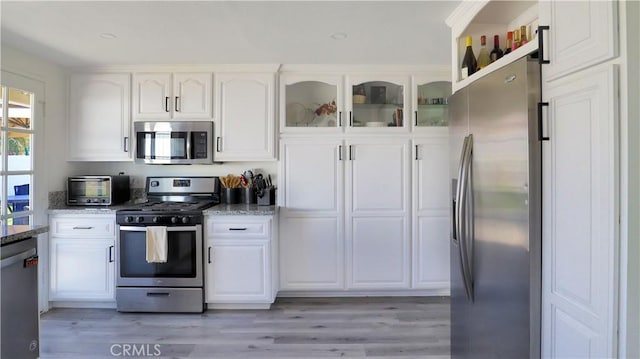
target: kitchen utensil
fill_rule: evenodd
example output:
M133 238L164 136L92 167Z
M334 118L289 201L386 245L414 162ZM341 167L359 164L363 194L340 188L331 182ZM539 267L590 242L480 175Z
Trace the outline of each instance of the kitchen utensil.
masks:
M273 185L272 180L270 174L268 176L268 186L269 188L273 187Z
M244 175L240 175L240 177L241 183L243 188L245 188L249 187L247 179Z

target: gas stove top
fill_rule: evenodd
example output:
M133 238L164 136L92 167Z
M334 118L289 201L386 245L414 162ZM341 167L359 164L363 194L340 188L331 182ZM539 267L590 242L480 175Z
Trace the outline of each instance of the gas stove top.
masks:
M142 226L149 225L189 225L202 223L203 210L220 203L219 188L219 181L217 177L148 177L146 189L148 201L117 210L116 218L117 224Z

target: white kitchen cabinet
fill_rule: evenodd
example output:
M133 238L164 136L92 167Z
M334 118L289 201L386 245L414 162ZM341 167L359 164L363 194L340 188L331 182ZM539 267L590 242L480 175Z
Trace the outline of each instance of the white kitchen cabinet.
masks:
M50 216L50 281L49 301L90 301L111 302L115 301L115 217L111 215L103 215L81 216L70 214Z
M540 2L533 0L524 0L504 1L486 0L478 1L468 0L461 3L445 21L451 27L452 41L452 89L454 93L459 89L464 87L484 76L538 49L538 39L535 34L538 24ZM466 49L465 38L471 35L473 43L473 51L476 57L480 50L480 37L485 34L489 40L495 35L499 35L502 49L506 47L506 33L524 26L531 27L531 38L527 44L518 48L465 79L461 76L461 65Z
M285 133L340 133L343 127L344 97L343 93L344 85L343 76L328 74L307 74L283 73L280 77L280 132Z
M411 102L412 114L411 125L414 133L427 134L432 134L440 136L448 134L448 98L451 94L450 72L445 73L443 72L439 74L425 75L416 75L412 76L412 97Z
M347 140L346 203L346 246L347 288L370 289L409 288L410 276L409 187L410 182L409 141L402 139L369 139L364 138Z
M281 216L280 227L280 290L344 290L344 237L343 218L335 215L325 216L303 216L297 217L291 216Z
M550 61L548 65L544 66L544 81L551 81L561 76L587 68L618 56L618 1L580 1L576 2L558 1L540 1L540 23L550 26L550 30L545 35L545 59Z
M133 116L135 120L160 120L183 119L187 120L200 119L212 119L212 74L207 72L201 73L185 73L135 73L133 83Z
M288 138L281 141L281 191L279 198L281 209L280 235L281 245L280 264L281 268L280 287L284 290L344 289L344 161L346 153L342 140L333 138L312 139L308 138Z
M131 161L131 143L130 92L131 80L129 74L119 73L97 73L81 74L71 74L70 81L70 91L68 132L69 136L68 147L68 161Z
M346 114L345 124L347 132L376 133L383 131L387 133L406 132L410 127L408 122L411 118L409 114L410 84L410 77L401 75L364 75L347 75Z
M275 299L277 270L275 270L277 261L274 228L272 228L272 218L263 216L212 216L207 218L206 227L207 239L205 281L206 302L209 308L269 308Z
M275 73L216 73L215 80L215 97L216 119L215 124L216 148L215 161L246 161L275 160Z
M618 65L609 64L551 81L543 90L544 100L550 104L544 131L550 140L543 143L543 200L542 347L542 356L550 358L572 357L593 358L614 357L616 352L617 312L617 273L616 269L618 210L617 139L619 128L617 115Z
M449 173L449 153L448 136L428 138L417 138L413 140L412 173L412 288L430 289L442 291L446 294L449 288L450 245L449 218L451 200L450 195L450 183L449 176L445 175Z

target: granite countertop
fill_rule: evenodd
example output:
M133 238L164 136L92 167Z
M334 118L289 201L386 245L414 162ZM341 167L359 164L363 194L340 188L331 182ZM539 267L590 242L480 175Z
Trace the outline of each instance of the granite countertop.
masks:
M274 205L268 206L260 206L256 204L219 204L204 210L204 215L256 215L267 216L274 215L278 212L278 207Z
M2 234L0 244L2 246L21 241L38 235L42 233L48 232L50 226L44 225L6 225L2 227Z

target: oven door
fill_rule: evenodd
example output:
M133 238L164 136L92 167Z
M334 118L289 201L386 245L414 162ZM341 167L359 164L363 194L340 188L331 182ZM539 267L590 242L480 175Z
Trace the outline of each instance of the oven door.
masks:
M146 263L146 226L119 226L117 246L117 286L122 287L203 287L203 249L202 228L201 224L192 226L181 226L167 227L167 263Z

